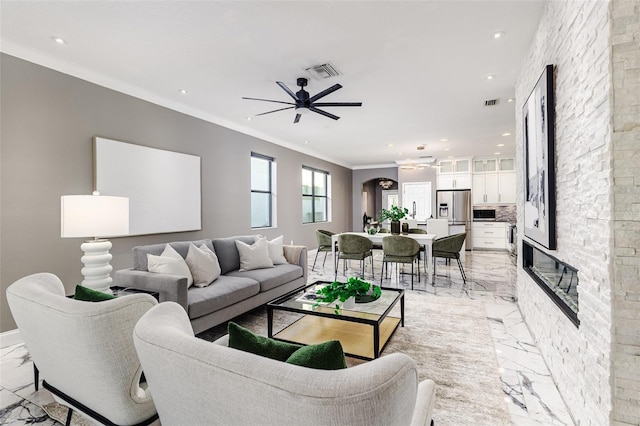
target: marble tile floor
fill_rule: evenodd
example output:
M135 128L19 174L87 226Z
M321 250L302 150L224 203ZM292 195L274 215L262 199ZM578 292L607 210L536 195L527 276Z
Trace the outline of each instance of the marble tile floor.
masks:
M474 251L465 253L463 263L468 283L463 283L456 262L446 265L444 260L438 260L437 269L438 274L433 285L426 285L423 275L420 283L414 282L414 291L425 292L438 296L466 298L483 301L490 324L500 371L505 399L511 415L512 425L522 426L535 425L574 425L566 407L515 303L515 273L514 258L503 252ZM35 393L33 381L32 363L24 345L20 344L0 349L0 425L27 425L31 424L54 425L58 423L49 418L40 406L53 401L49 392L41 388ZM313 249L309 254L309 282L320 280L333 280L333 262L330 254L322 269L323 253L319 256L315 271L311 270L315 253ZM382 281L384 286L400 286L411 292L409 274L399 276L399 281L394 274ZM379 283L382 254L375 251L374 262L375 281L372 279L370 265L365 272L366 278ZM352 276L360 272L360 265L355 261L350 264L346 276ZM340 272L337 279L346 278Z

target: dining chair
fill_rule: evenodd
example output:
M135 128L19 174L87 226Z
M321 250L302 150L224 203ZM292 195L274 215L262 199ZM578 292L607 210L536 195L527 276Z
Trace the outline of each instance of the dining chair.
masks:
M409 228L408 233L411 234L425 234L429 233L425 230L420 228Z
M320 252L324 252L323 269L325 265L327 254L333 250L332 245L332 238L331 238L334 233L330 231L326 230L316 230L316 236L318 244L318 248L316 254L313 265L312 270L313 271L315 267L318 255Z
M340 259L343 259L344 271L346 274L346 260L359 260L361 263L361 276L364 277L365 261L367 257L371 258L372 277L374 277L373 255L372 251L373 245L371 241L367 238L359 235L345 233L337 236L338 248L335 263L335 279L337 279L337 271Z
M398 267L399 262L402 264L411 263L411 288L413 291L414 283L414 261L418 262L417 272L418 278L418 282L420 282L420 267L419 262L420 244L412 238L403 236L390 235L386 236L382 239L383 253L381 284L384 277L385 265L388 273L388 263L396 263L396 275L399 276Z
M433 264L433 274L436 275L436 258L456 259L463 279L463 283L466 283L466 277L460 258L460 253L466 237L466 233L459 233L434 240L432 248Z

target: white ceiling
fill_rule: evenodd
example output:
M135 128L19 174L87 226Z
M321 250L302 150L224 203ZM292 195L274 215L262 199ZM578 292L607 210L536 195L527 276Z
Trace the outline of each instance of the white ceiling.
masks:
M141 98L356 169L430 154L440 160L449 156L514 155L514 103L506 100L514 96L514 86L544 7L545 1L446 1L257 1L0 1L2 51ZM325 102L362 101L363 107L324 108L342 119L335 121L314 113L305 114L299 124L293 124L295 112L288 110L246 120L250 116L281 107L277 104L240 99L244 96L290 101L289 96L274 83L279 79L296 92L296 77L309 77L308 91L312 95L339 82L344 87L321 100ZM310 78L304 68L330 61L343 75L323 80ZM499 98L498 106L484 107L484 100ZM53 42L53 36L67 40L66 46ZM496 40L491 35L502 30L506 36ZM189 94L180 94L178 89L187 89ZM416 148L425 143L424 152Z

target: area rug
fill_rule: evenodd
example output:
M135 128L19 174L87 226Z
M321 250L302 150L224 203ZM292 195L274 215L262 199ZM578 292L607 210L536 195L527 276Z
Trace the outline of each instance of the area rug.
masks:
M405 292L405 328L399 327L381 356L398 352L405 353L414 359L418 366L420 380L431 379L436 383L436 395L434 421L436 425L507 425L511 423L503 392L489 324L486 318L484 306L481 302L465 299L441 297L415 292ZM234 319L241 325L259 334L266 335L267 322L265 309L261 308ZM211 341L227 333L225 324L201 333L197 336ZM278 314L274 316L274 330L279 330L292 321L288 314ZM366 361L348 358L348 365L352 366Z
M69 408L64 405L60 404L56 402L51 402L53 403L46 404L42 406L43 409L51 419L55 420L63 424L65 424L67 417ZM74 426L92 426L95 424L93 422L85 418L77 412L75 410L72 414L71 425Z

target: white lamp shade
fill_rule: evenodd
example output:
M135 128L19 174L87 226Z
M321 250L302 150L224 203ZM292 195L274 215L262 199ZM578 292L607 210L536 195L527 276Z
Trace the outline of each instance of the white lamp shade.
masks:
M129 235L129 198L123 197L92 195L61 196L61 237L65 238L90 237L111 237Z

